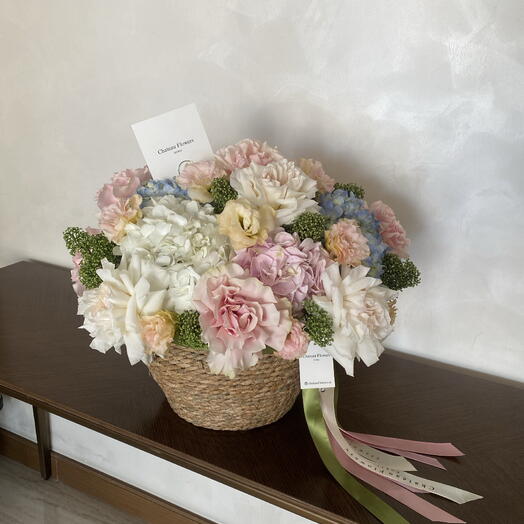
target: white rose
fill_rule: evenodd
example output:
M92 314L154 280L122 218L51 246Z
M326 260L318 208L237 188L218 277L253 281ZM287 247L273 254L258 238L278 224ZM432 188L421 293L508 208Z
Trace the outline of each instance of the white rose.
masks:
M305 211L315 211L319 209L318 204L313 199L317 190L317 183L300 170L293 162L284 160L271 163L264 166L252 163L249 167L235 170L231 175L230 180L231 186L238 192L239 196L245 198L257 206L268 205L275 210L278 225L288 224Z
M325 348L345 369L348 375L353 375L354 358L362 359L367 366L374 364L378 359L384 349L381 343L392 331L388 302L396 297L396 293L382 285L379 279L366 276L370 268L361 265L354 268L336 263L328 267L322 276L322 280L326 296L314 296L313 300L333 317L334 338L333 346Z

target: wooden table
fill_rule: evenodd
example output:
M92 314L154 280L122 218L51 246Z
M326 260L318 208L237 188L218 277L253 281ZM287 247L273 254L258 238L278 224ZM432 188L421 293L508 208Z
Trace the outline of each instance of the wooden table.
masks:
M77 329L82 320L76 314L76 301L65 269L37 262L21 262L0 270L0 391L34 405L39 434L43 476L49 449L46 441L45 412L53 413L316 521L324 523L377 523L376 519L351 498L331 477L323 465L310 438L299 400L287 416L270 426L245 432L216 432L195 427L175 415L143 365L130 366L125 356L119 356L113 351L103 355L88 348L90 340L87 332ZM351 430L420 440L451 441L467 454L464 458L444 460L447 471L421 466L419 474L484 495L484 499L461 506L427 495L441 507L471 523L524 523L522 446L524 441L523 392L521 388L393 354L385 354L379 363L369 368L358 366L355 379L343 377L339 402L339 418L342 425ZM429 522L385 496L381 495L413 523Z

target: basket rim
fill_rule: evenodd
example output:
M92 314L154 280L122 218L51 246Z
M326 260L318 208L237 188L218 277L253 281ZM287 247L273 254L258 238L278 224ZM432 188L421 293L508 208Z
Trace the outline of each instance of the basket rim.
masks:
M152 363L156 366L161 365L169 365L169 361L174 358L176 358L176 350L178 349L195 356L199 355L204 356L209 352L205 350L193 348L178 345L173 343L169 347L163 356L153 354L152 358L147 367L151 368ZM260 352L257 363L245 369L238 370L234 377L229 377L230 380L234 380L248 372L254 372L263 361L276 359L277 362L281 362L285 366L290 366L294 364L298 367L298 359L290 360L278 357L276 350L269 353ZM227 376L220 374L211 373L212 375L219 376Z
M159 355L154 353L152 355L152 360L164 360L167 356L168 352L174 349L182 350L197 354L206 354L210 351L205 348L194 348L180 345L174 343L170 343L168 348L164 356ZM259 359L272 356L277 357L277 351L268 352L264 352L264 350L260 350ZM286 358L281 360L287 360Z

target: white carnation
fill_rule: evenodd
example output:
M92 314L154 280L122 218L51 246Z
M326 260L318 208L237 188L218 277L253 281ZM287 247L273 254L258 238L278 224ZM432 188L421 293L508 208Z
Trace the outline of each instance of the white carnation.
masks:
M230 250L227 238L218 233L217 220L210 205L200 205L196 202L168 195L157 199L152 199L150 204L142 209L143 217L135 224L127 224L126 229L126 235L120 245L120 249L123 254L128 254L138 253L152 260L160 267L169 268L182 264L191 266L197 274L202 274L210 268L222 264L228 260Z
M90 346L104 352L112 346L117 349L125 343L129 360L133 365L141 360L147 363L149 358L146 354L145 347L140 332L140 316L145 315L152 315L165 308L168 297L168 288L170 284L170 277L167 270L136 254L128 258L124 255L118 268L113 264L104 259L97 273L103 281L99 289L86 292L79 301L79 313L86 315L83 327L95 338Z
M173 310L179 313L194 308L192 301L193 292L200 276L192 267L187 264L178 263L168 268L168 272L170 277L166 307L169 310Z
M309 177L292 162L285 160L276 162L270 163L264 166L253 163L248 167L236 170L231 174L230 181L232 187L238 192L239 196L247 199L257 206L270 205L276 212L276 217L278 225L288 224L305 211L315 211L319 209L317 202L313 199L317 190L317 182Z
M109 299L111 289L102 283L98 288L84 290L83 295L78 298L78 314L84 316L84 322L81 327L87 330L92 338L90 347L99 351L105 354L112 346L120 353L120 348L124 343L124 339L120 327L122 324L121 320L114 317Z
M382 285L381 280L366 276L370 268L361 265L354 268L336 263L329 266L323 274L322 280L326 296L314 296L313 300L333 317L334 338L333 346L325 348L345 369L349 375L353 375L354 358L362 359L367 366L374 364L378 359L384 349L381 343L392 331L388 302L395 297L396 293Z

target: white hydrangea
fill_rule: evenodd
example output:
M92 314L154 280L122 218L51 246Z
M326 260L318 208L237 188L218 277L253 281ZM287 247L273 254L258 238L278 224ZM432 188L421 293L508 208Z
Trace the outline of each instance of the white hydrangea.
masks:
M314 301L332 316L333 320L334 337L333 346L324 348L345 368L348 375L353 375L354 358L361 359L368 367L376 362L383 351L382 341L391 333L392 329L388 303L396 297L396 293L383 285L381 280L367 276L369 268L362 265L353 268L335 263L328 267L322 276L325 295L312 297Z
M230 248L226 237L218 233L217 220L210 205L201 205L194 201L178 198L172 195L167 195L157 199L153 198L149 205L142 209L143 216L134 224L127 224L126 229L126 234L120 244L121 254L129 254L138 253L152 260L161 267L170 268L177 272L183 267L191 267L197 274L201 275L209 269L228 261Z
M248 167L236 170L231 174L230 181L232 187L238 192L239 196L245 198L257 206L268 205L275 209L277 225L290 224L297 216L306 211L316 211L320 208L314 198L317 188L317 182L308 176L291 161L282 160L277 162L270 163L264 166L253 163Z

